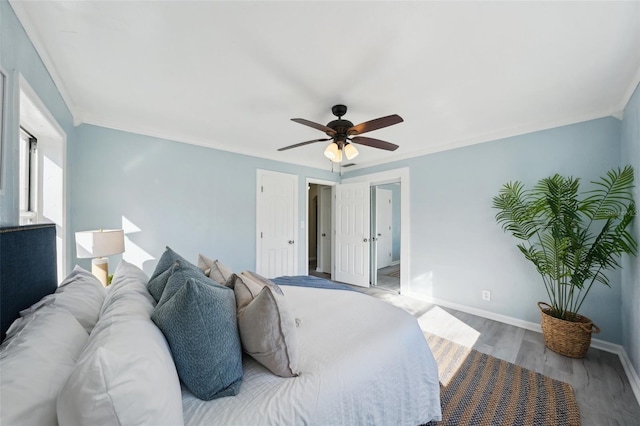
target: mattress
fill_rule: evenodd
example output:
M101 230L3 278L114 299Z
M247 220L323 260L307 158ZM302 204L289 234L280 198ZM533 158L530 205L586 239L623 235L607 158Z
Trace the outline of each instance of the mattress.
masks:
M243 361L244 375L239 395L208 401L199 400L184 388L182 393L185 425L300 425L304 424L335 425L418 425L433 420L441 420L439 385L436 363L415 318L399 308L364 294L350 291L285 286L281 286L297 321L300 376L292 378L282 378L274 375L245 354Z

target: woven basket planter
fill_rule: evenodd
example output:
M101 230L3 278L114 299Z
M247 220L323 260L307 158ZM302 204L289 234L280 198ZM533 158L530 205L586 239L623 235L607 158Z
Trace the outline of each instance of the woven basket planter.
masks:
M582 358L586 355L591 343L591 335L601 331L589 318L576 314L576 321L568 321L556 318L550 315L551 306L543 302L537 302L541 313L541 323L545 346L553 351L565 356L576 358Z

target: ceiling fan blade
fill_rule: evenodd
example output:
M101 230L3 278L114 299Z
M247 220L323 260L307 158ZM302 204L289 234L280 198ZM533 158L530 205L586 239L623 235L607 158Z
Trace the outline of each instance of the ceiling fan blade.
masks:
M280 148L276 151L283 151L313 143L317 142L328 141L332 139L330 138L325 138L323 139L319 139L307 141L288 146L281 148Z
M293 118L292 121L320 130L326 133L331 136L335 135L337 133L331 128L305 119L299 118Z
M399 146L394 144L377 139L366 137L355 137L350 140L354 143L358 144L386 150L391 151L395 151Z
M397 124L403 122L403 119L397 114L387 116L368 121L354 126L350 128L347 132L350 135L356 135L375 130Z

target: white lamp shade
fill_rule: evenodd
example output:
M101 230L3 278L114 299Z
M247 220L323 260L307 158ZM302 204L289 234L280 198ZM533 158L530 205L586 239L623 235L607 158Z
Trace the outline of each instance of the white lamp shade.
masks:
M76 240L76 249L78 258L95 258L108 256L124 252L124 231L120 229L118 230L101 230L76 232L75 236Z
M359 155L359 153L355 146L351 144L346 144L343 149L345 155L348 160L350 160L354 158Z
M337 153L336 158L330 161L336 162L338 163L342 161L343 157L343 150L341 149L339 149Z
M326 157L332 161L336 161L336 159L338 156L340 152L338 145L334 142L331 142L327 147L324 152L325 157Z

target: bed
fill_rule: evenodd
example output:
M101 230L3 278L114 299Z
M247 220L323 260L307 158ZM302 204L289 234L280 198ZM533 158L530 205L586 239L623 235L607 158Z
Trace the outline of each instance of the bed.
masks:
M279 377L245 351L241 358L242 378L235 385L235 394L206 401L196 397L181 375L179 358L170 352L173 341L162 327L150 319L160 304L148 292L146 274L124 261L116 271L113 287L101 294L86 271L76 267L60 288L50 286L55 276L55 227L43 233L42 228L23 227L0 233L2 310L11 303L12 315L2 318L2 332L9 330L0 350L1 390L0 422L4 424L37 422L41 424L122 424L251 425L272 424L417 425L441 419L437 366L415 318L396 307L361 293L327 285L286 285L285 281L278 285L295 321L297 364L295 377ZM34 355L26 356L18 351L27 339L25 330L39 319L43 324L36 335L49 346L65 340L65 352L50 346ZM74 336L57 335L52 339L42 328L51 323L69 324ZM20 371L21 361L26 359L31 366L18 380L8 377L7 370ZM49 367L51 353L70 352L60 363L64 368ZM37 278L17 280L16 275L39 264ZM48 392L32 390L27 382L44 380L47 375ZM39 251L4 250L10 234L12 247L50 247ZM80 300L93 302L96 308L76 310ZM62 299L59 292L71 297L75 285L83 299ZM80 325L71 322L69 311ZM33 343L25 345L33 351Z

